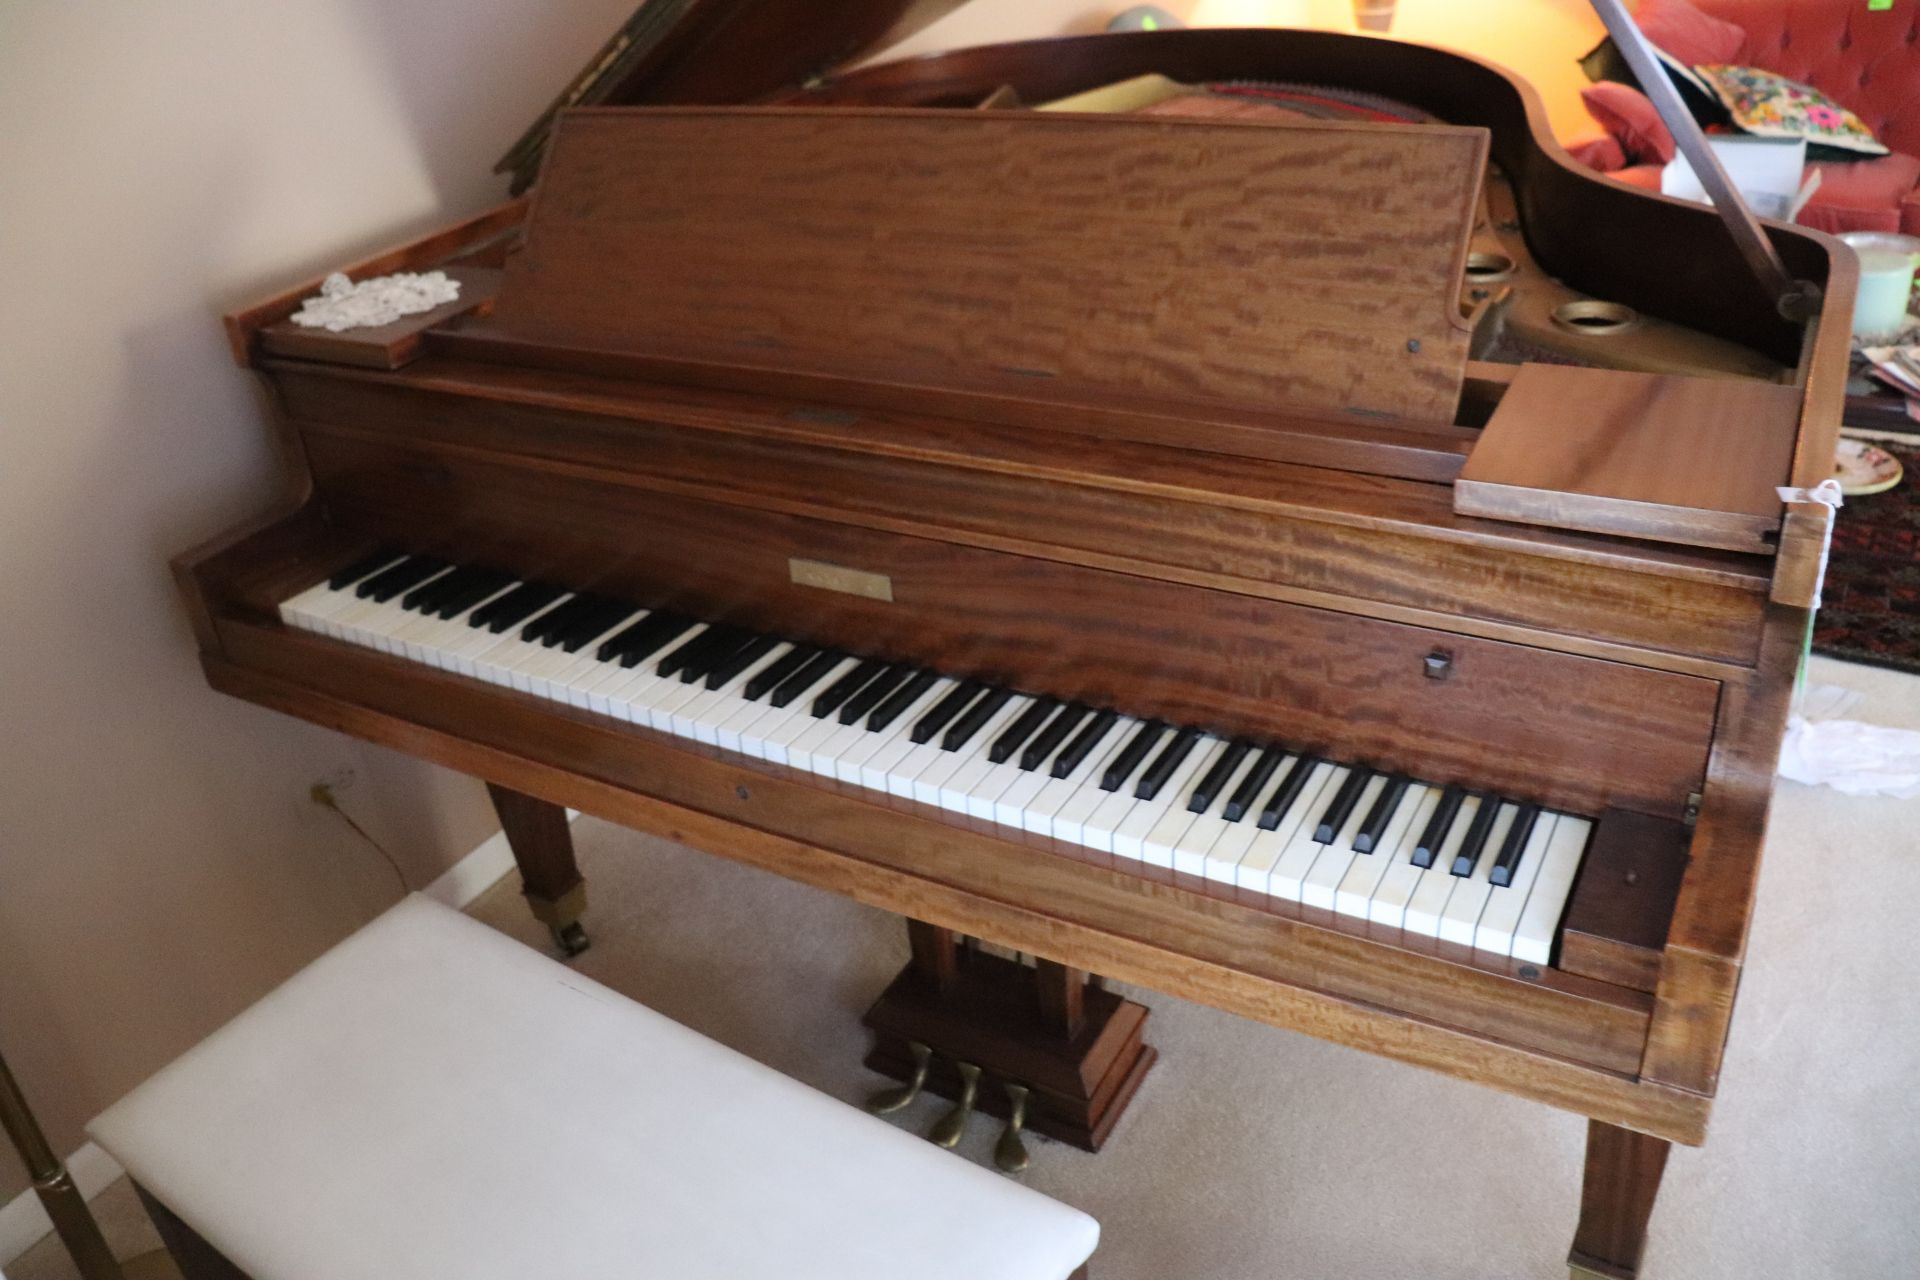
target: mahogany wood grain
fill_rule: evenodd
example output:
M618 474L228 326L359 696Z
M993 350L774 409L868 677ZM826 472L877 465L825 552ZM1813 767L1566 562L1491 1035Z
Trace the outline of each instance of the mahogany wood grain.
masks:
M695 360L530 342L503 331L488 318L478 316L432 329L424 335L427 349L461 359L510 367L601 375L689 388L737 391L833 406L831 414L854 408L960 417L970 421L1052 432L1071 431L1099 439L1174 446L1227 456L1329 467L1403 479L1446 482L1456 477L1477 434L1467 426L1370 416L1346 418L1261 407L1192 403L1138 393L1072 401L1018 395L1033 388L979 389L905 380L896 372L866 377L769 366L744 360Z
M525 197L510 200L475 216L338 269L356 281L393 272L427 270L482 251L505 238L517 236L530 202ZM223 318L234 361L243 367L253 364L260 354L258 340L262 329L285 320L307 298L317 293L327 274L323 273Z
M959 950L953 931L915 920L908 920L907 925L912 958L910 971L919 984L935 994L945 993L952 988L958 974Z
M1810 617L1805 610L1776 605L1769 609L1758 679L1751 685L1725 687L1721 712L1722 729L1715 741L1687 867L1668 932L1647 1052L1640 1069L1642 1077L1711 1096L1716 1089L1754 907L1775 769Z
M417 358L423 352L425 331L460 315L488 309L498 288L501 272L498 268L452 266L445 269L446 274L460 285L460 297L431 309L381 325L356 328L338 332L302 326L287 318L262 327L256 335L259 348L265 354L348 364L378 369L397 369Z
M488 792L519 869L525 897L550 909L556 908L584 881L575 859L568 819L562 807L489 781Z
M1086 1001L1089 984L1088 974L1045 958L1036 961L1034 981L1042 1025L1055 1034L1070 1039L1078 1034L1086 1016Z
M1052 436L894 413L828 411L816 405L661 388L653 395L612 395L603 382L483 370L441 374L436 364L383 380L344 371L279 367L274 377L304 433L420 445L436 451L495 458L520 469L704 496L912 534L1162 576L1185 571L1185 580L1336 608L1514 638L1725 678L1724 664L1751 663L1766 584L1765 560L1721 552L1659 551L1635 555L1616 540L1536 531L1457 516L1446 488L1331 470L1108 441L1095 451L1069 433ZM1607 644L1635 646L1631 655L1604 651ZM1681 654L1722 666L1703 671Z
M1569 1260L1571 1266L1607 1280L1634 1280L1645 1248L1647 1227L1670 1150L1668 1141L1596 1121L1590 1121L1579 1219Z
M1656 991L1678 892L1688 863L1692 832L1680 822L1609 808L1597 822L1563 921L1558 965L1566 971L1648 992Z
M525 469L313 435L308 453L338 522L421 551L468 559L776 632L1227 732L1252 734L1371 761L1435 781L1473 780L1512 795L1588 812L1619 803L1677 816L1701 782L1719 689L1711 681L1054 562L591 482L544 483ZM888 577L890 602L826 592L790 580L793 556ZM1448 680L1429 679L1425 660L1442 650L1452 656Z
M1194 948L1245 971L1446 1022L1466 1022L1499 1039L1622 1070L1637 1063L1646 1028L1647 996L1547 970L1530 979L1458 963L1292 919L1268 909L1210 898L1082 858L1046 856L1000 828L992 835L940 811L690 743L334 642L266 626L224 621L222 642L237 664L304 685L321 696L367 702L402 720L455 733L614 782L623 789L853 854L863 862L973 890L987 897L1042 904L1051 920L1082 918L1107 931ZM1099 973L1111 971L1047 946L896 907L904 914Z
M1788 480L1802 396L1796 388L1752 381L1528 363L1521 368L1483 432L1454 487L1456 509L1466 514L1632 537L1759 552L1774 548L1783 512L1777 488Z
M813 824L818 840L773 831L743 814L718 815L647 790L652 778L608 779L597 766L619 744L608 735L582 751L554 751L563 734L473 733L464 701L442 690L401 711L368 706L367 673L351 660L338 683L353 691L333 694L300 678L316 670L312 651L269 664L261 647L280 648L289 638L233 624L225 628L240 658L203 657L209 682L222 691L597 815L788 876L874 905L1260 1020L1454 1075L1569 1110L1693 1144L1702 1142L1710 1099L1517 1043L1510 1037L1457 1026L1457 1007L1499 1008L1498 1022L1509 1023L1516 1011L1507 995L1475 990L1482 978L1461 966L1399 953L1389 946L1317 937L1276 922L1283 935L1243 948L1225 942L1238 918L1215 903L1201 907L1164 888L1124 922L1087 923L1076 893L1073 910L1058 912L1051 877L1037 889L1022 887L1019 901L1003 896L1021 875L984 890L946 883L920 866L889 865L878 855L856 856L830 847L835 837L875 821L873 813L855 813L853 824L813 822L831 810L816 800L794 825ZM1460 982L1443 1021L1406 1010L1406 974L1431 964ZM1341 957L1349 946L1388 1004L1327 991L1319 983L1352 967ZM688 778L699 795L731 794L763 771L732 769L729 778ZM1305 942L1298 982L1272 976L1269 964ZM1569 1017L1568 1030L1590 1047L1597 1027L1591 1002ZM907 814L907 838L923 838L930 826ZM904 833L891 827L885 834L890 846Z
M1555 139L1537 92L1521 78L1467 55L1402 41L1309 30L1193 29L1075 36L982 46L861 67L804 87L786 100L824 105L969 106L994 87L1010 84L1028 102L1044 102L1141 75L1160 74L1185 83L1249 80L1335 85L1410 103L1445 121L1489 129L1492 158L1511 183L1528 246L1546 272L1574 289L1746 345L1789 367L1800 357L1801 331L1779 319L1710 209L1611 182L1575 161ZM1839 287L1834 271L1846 271L1830 240L1803 229L1776 224L1767 229L1793 276ZM1826 307L1826 340L1845 346L1846 308Z
M534 344L723 362L727 359L880 379L901 377L1059 402L1131 395L1451 423L1468 339L1455 301L1486 154L1484 133L1445 126L1253 125L1123 117L981 112L651 108L563 113L551 141L522 251L509 262L494 320L501 331Z

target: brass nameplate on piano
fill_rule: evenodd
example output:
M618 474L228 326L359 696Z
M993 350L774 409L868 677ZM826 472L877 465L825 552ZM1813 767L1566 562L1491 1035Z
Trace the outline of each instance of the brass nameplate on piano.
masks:
M894 599L891 580L887 575L857 570L834 564L799 558L789 558L791 581L797 584L888 602Z

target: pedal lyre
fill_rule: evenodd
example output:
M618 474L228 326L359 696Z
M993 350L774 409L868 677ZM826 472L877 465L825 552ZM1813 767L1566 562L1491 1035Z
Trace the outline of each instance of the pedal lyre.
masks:
M976 1104L982 1068L972 1063L959 1062L955 1065L961 1081L960 1095L952 1109L937 1121L927 1135L929 1140L942 1147L950 1149L958 1145Z
M865 1106L872 1115L885 1115L902 1110L916 1100L926 1083L932 1062L932 1049L924 1043L916 1041L909 1044L914 1064L913 1073L905 1084L878 1091L869 1098Z

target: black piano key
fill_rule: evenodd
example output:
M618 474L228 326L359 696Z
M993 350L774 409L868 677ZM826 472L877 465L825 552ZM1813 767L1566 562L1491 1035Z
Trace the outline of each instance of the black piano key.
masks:
M773 689L769 695L769 704L775 708L784 708L809 689L850 656L834 650L821 650Z
M878 704L867 719L868 731L878 732L886 730L941 679L936 672L923 669L912 673L908 679Z
M582 643L594 633L581 634L605 608L607 603L603 598L585 594L576 594L573 598L543 617L532 622L522 631L522 638L530 640L537 639L544 647L553 648L578 638Z
M1167 745L1143 774L1135 789L1136 799L1153 800L1174 772L1198 744L1202 735L1199 729L1188 728L1180 731Z
M1322 761L1320 757L1310 754L1303 754L1297 758L1263 806L1257 820L1258 828L1271 831L1277 828L1287 812L1298 798L1312 772Z
M602 598L591 608L582 608L573 625L555 636L559 647L569 653L577 653L589 642L596 639L636 612L635 607L624 601Z
M437 616L445 620L451 620L490 597L499 593L512 584L512 575L503 571L482 569L477 572L464 588L441 598L435 611Z
M1060 746L1079 723L1092 713L1090 708L1080 702L1074 702L1061 709L1027 745L1021 753L1020 768L1029 773L1040 767Z
M915 673L911 664L896 664L888 667L844 703L837 712L839 723L850 724L867 716Z
M716 622L684 644L664 652L652 670L659 676L679 676L684 684L693 670L703 672L746 640L738 629Z
M450 567L448 562L433 557L415 556L362 581L354 590L358 597L384 603Z
M796 671L820 654L821 650L815 646L797 645L795 648L752 677L744 688L743 693L748 700L755 701L776 687Z
M1076 770L1095 746L1102 741L1119 718L1117 712L1109 709L1096 713L1055 757L1050 771L1053 778L1065 778Z
M1253 767L1223 808L1222 816L1227 822L1237 823L1252 809L1260 793L1287 754L1284 748L1277 746L1266 747Z
M910 740L916 744L925 744L938 734L984 691L983 683L976 680L963 680L935 703L915 724L910 734Z
M1410 784L1410 780L1402 775L1389 775L1373 806L1355 837L1353 847L1357 853L1370 854L1376 849Z
M1523 853L1541 812L1540 805L1528 803L1520 806L1489 875L1490 883L1497 887L1510 887L1520 864Z
M1101 781L1101 789L1110 792L1117 791L1144 759L1168 728L1164 721L1152 720L1142 724L1127 744L1108 766Z
M1010 689L991 689L968 708L965 713L955 720L942 739L941 748L945 751L955 751L971 742L991 717L999 712L1015 695Z
M718 666L757 636L745 628L722 624L713 626L689 647L690 651L678 666L678 678L681 683L688 684L703 680Z
M390 547L382 547L354 561L328 577L327 584L330 589L339 590L356 583L389 565L404 554Z
M1488 794L1481 797L1480 803L1461 845L1457 849L1450 873L1457 877L1470 877L1474 871L1498 812L1504 802L1496 796Z
M451 591L458 590L468 582L476 570L470 567L460 566L408 590L400 598L401 607L411 612L430 613L437 609L438 601Z
M1466 794L1463 788L1451 784L1444 788L1433 814L1412 852L1411 861L1414 866L1425 868L1430 867L1438 850L1443 843Z
M695 620L665 610L652 612L601 643L595 655L604 661L618 661L625 669L633 667L691 628Z
M865 659L836 680L817 696L812 703L811 714L817 718L824 718L833 714L846 702L889 669L890 665L881 659Z
M564 589L550 584L524 581L520 586L480 609L469 620L469 625L485 628L496 635L504 633L537 611L547 607L564 594Z
M1253 744L1244 740L1235 740L1226 748L1200 781L1189 799L1188 810L1195 813L1203 813L1210 809L1247 755L1251 752Z
M781 638L774 636L756 636L708 673L704 686L710 690L715 690L733 680L783 642Z
M1312 838L1314 842L1325 845L1333 842L1351 815L1364 789L1375 772L1368 766L1354 765L1320 818Z
M552 633L556 627L564 624L581 597L571 596L552 609L530 619L519 631L519 639L530 643L544 642L546 637Z
M1035 734L1060 705L1058 698L1038 697L1002 731L989 750L989 762L997 765L1006 762Z

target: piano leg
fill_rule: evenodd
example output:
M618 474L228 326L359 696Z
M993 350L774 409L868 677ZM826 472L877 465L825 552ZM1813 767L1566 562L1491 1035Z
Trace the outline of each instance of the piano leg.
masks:
M586 906L585 884L576 864L565 808L489 782L488 792L522 876L523 893L534 916L549 927L558 949L569 958L580 955L591 943L580 921Z
M1671 1144L1662 1140L1596 1121L1590 1121L1580 1217L1569 1259L1572 1280L1630 1280L1637 1275L1646 1240L1647 1227Z

